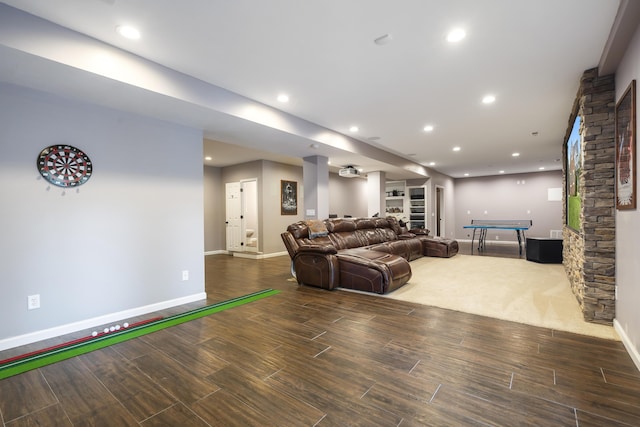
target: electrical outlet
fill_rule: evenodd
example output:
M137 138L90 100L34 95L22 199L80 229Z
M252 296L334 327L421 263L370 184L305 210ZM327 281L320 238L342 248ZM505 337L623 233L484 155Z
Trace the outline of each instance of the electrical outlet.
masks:
M32 295L28 296L28 308L29 310L36 309L40 308L40 295L38 294L34 294L36 295Z
M184 281L188 281L189 279L189 271L187 270L183 270L182 273L182 280Z

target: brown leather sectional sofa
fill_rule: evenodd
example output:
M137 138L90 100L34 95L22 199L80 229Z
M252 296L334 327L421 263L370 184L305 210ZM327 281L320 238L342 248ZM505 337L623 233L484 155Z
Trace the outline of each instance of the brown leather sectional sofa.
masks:
M423 256L452 257L458 252L458 243L454 240L428 236L429 230L419 229L408 231L400 225L394 216L385 218L345 218L311 222L301 221L291 224L281 236L292 260L292 270L298 283L331 290L339 287L384 294L399 288L408 282L412 274L409 262Z

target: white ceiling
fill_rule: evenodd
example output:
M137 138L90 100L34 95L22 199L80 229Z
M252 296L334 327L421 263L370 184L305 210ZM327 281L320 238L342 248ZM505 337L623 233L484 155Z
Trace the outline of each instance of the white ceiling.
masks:
M619 0L395 0L334 0L314 1L284 0L4 0L6 4L216 86L257 101L314 124L333 130L423 165L453 177L495 175L501 170L514 173L561 169L562 144L582 71L598 66L618 10ZM293 133L281 138L286 144L271 144L273 129L226 123L223 130L220 118L200 121L206 138L261 149L261 153L245 149L234 152L228 144L207 143L205 150L215 158L207 164L220 166L260 158L300 163L299 153L290 148L297 137ZM399 167L357 150L346 151L320 145L318 152L338 165L357 164L367 171L388 169L393 176ZM116 25L133 24L143 33L139 41L126 40L115 32ZM458 44L447 43L446 34L453 27L465 27L468 36ZM481 98L490 92L498 98L493 105L482 105ZM388 33L391 42L378 46L373 40ZM285 91L291 98L287 104L278 103L276 96ZM131 103L144 103L135 91L130 91ZM172 104L172 114L180 117L179 105ZM32 69L33 79L48 78ZM422 130L428 123L435 127L430 134ZM145 111L150 114L161 107L149 105ZM0 81L11 80L0 68ZM360 127L356 134L348 132L351 125Z

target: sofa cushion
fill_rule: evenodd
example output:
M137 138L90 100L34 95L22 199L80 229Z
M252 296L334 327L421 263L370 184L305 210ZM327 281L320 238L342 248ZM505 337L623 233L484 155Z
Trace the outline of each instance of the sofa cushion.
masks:
M387 293L399 288L409 281L412 273L408 262L400 256L368 249L359 248L340 252L337 256L339 260L340 280L340 287L382 294Z

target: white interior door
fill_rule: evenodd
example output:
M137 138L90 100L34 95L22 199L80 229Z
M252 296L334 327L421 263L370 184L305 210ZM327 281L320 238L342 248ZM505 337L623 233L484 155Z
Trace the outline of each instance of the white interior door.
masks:
M243 251L242 226L242 209L241 190L240 182L225 183L226 195L226 250L231 252L234 251Z

